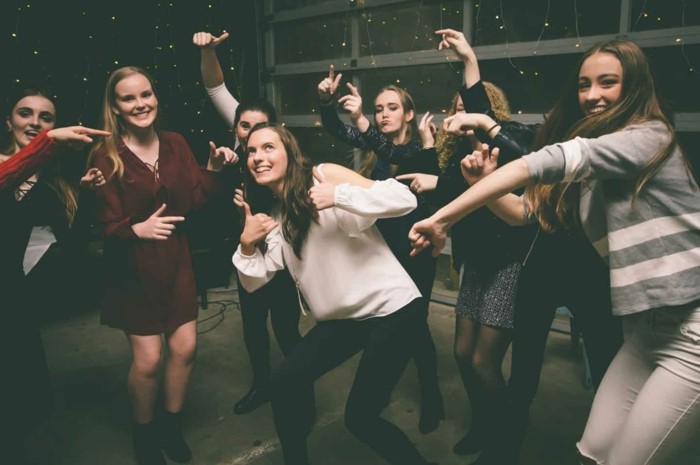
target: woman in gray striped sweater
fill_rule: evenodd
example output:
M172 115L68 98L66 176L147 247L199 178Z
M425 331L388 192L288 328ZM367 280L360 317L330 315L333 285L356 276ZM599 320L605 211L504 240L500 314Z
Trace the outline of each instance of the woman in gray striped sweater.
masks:
M612 41L594 47L585 54L563 97L556 103L538 136L540 150L496 170L487 148L464 159L464 170L478 183L428 219L415 224L410 234L415 254L431 243L438 254L444 244L446 232L456 221L485 204L514 225L536 219L545 229L556 230L578 223L610 268L613 313L623 316L625 342L607 372L596 395L583 437L578 446L582 464L700 464L700 455L693 443L700 432L700 225L700 193L688 163L677 144L672 127L660 109L646 57L636 44L628 41ZM508 193L521 186L529 186L523 198ZM461 124L455 119L449 129L458 133Z

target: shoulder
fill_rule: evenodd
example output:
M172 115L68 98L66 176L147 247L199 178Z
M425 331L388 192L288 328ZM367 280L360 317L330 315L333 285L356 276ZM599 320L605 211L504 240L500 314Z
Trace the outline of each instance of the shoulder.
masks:
M325 181L335 185L344 184L345 183L362 187L370 187L373 183L373 181L362 176L358 173L343 166L332 163L325 163L314 166L314 169Z
M662 121L656 120L651 120L643 122L631 124L620 130L623 132L627 131L636 133L640 136L657 137L670 137L671 133L668 127Z

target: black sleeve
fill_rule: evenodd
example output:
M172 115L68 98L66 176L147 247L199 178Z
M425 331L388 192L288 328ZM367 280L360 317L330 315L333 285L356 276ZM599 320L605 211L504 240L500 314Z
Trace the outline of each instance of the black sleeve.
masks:
M357 148L365 149L366 146L361 133L358 129L341 121L336 111L334 102L327 105L321 104L321 120L325 131L330 135L337 139Z

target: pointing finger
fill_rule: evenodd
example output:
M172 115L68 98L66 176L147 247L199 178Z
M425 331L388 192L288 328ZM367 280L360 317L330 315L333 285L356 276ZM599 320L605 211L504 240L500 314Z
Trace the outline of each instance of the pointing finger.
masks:
M358 90L352 83L349 82L348 81L347 86L353 96L358 97L360 97L360 94Z

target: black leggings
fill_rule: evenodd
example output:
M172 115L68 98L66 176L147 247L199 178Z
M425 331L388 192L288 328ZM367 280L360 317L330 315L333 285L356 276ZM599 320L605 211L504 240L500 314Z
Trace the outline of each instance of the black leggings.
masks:
M253 386L267 386L270 381L270 347L267 323L268 313L270 314L273 331L282 352L286 356L290 353L301 339L298 327L300 315L299 299L294 281L286 269L278 271L270 282L263 287L252 293L246 291L238 280L238 287L245 345L247 349L253 373Z
M315 380L361 351L363 352L345 408L345 423L350 432L390 463L400 465L423 465L427 463L406 435L397 426L379 416L389 402L391 393L401 377L410 356L410 349L417 328L416 321L419 316L420 299L416 299L405 307L390 315L362 320L332 320L319 322L305 336L273 376L272 406L275 423L286 465L305 465L309 463L306 442L311 426L309 391Z
M419 382L424 394L428 392L433 393L439 390L437 375L437 355L435 345L430 330L428 322L430 299L436 272L437 258L432 256L428 250L418 256L399 261L412 279L423 297L419 306L420 317L418 321L418 329L412 347L411 356L416 366Z
M586 239L574 232L561 232L552 235L541 233L522 273L516 306L511 375L508 388L511 408L509 423L514 429L512 450L519 451L527 426L529 409L538 387L547 339L557 306L566 306L573 314L582 331L594 386L598 387L607 368L622 344L621 320L611 313L609 270Z

